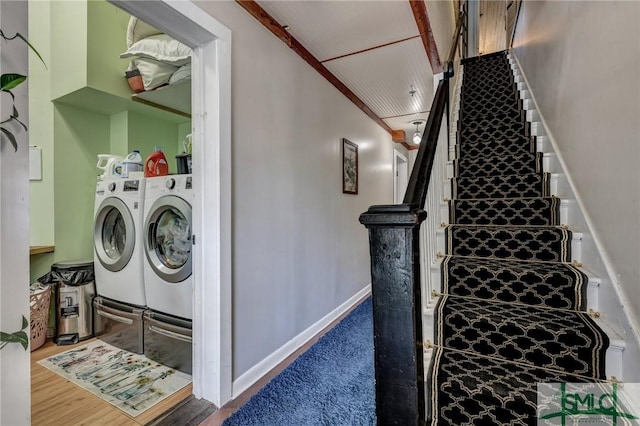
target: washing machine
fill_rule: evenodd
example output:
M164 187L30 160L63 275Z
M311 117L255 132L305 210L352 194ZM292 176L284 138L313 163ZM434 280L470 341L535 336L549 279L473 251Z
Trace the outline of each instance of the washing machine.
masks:
M145 178L136 179L115 179L98 181L96 189L94 224L94 265L97 295L122 303L139 307L147 306L144 288L144 246L142 242L144 219Z
M192 186L192 176L187 174L175 175L147 178L144 205L144 228L143 235L145 260L144 265L144 286L148 308L159 313L177 317L184 320L192 320L193 287L192 278L192 206L195 195Z

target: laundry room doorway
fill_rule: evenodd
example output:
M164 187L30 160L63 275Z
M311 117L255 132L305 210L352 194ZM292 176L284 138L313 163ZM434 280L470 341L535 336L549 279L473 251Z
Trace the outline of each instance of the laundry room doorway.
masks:
M196 398L203 398L214 403L219 407L231 398L231 229L231 175L229 166L231 161L231 34L228 29L190 2L176 1L159 1L143 2L132 0L116 0L110 2L189 46L193 49L191 100L192 104L193 186L195 193L192 215L193 225L193 297L193 392Z
M171 255L157 256L155 266L162 272L167 260L172 271L164 271L163 282L174 283L167 273L182 268L189 276L175 278L179 284L189 279L194 291L181 292L183 311L171 313L172 305L162 312L172 315L143 318L157 330L176 317L192 319L191 344L184 342L179 354L192 352L192 356L179 357L190 360L192 385L181 389L181 395L205 399L219 407L232 398L231 354L231 35L229 30L191 2L167 0L141 1L133 0L88 0L84 2L40 2L28 11L33 38L55 35L57 40L38 39L36 46L43 46L48 68L42 67L42 85L37 85L36 69L30 76L30 92L36 95L34 119L29 134L32 142L41 145L39 154L44 157L43 178L30 184L30 189L47 187L32 198L32 209L45 216L46 220L32 219L31 235L39 235L44 227L52 232L43 239L56 244L45 254L34 254L30 260L32 282L62 259L85 259L99 253L98 245L89 247L89 240L105 242L106 264L98 262L113 274L121 274L123 264L109 265L115 254L124 256L135 238L137 248L145 245L144 262L151 257L142 237L125 238L128 229L144 229L134 211L138 204L153 207L157 203L133 196L146 182L156 179L158 195L174 181L177 195L189 194L189 209L160 206L154 225L162 238L181 213L190 220L187 239L180 241L186 263L175 249ZM100 33L95 29L119 30L118 39L124 39L127 19L134 17L191 48L189 56L191 70L186 89L189 110L185 117L177 117L175 108L165 109L138 101L127 89L124 96L105 90L107 77L125 87L124 68L113 70L104 57L122 61L121 51L105 53L95 41L109 39L108 33ZM166 159L171 162L171 169L155 178L142 179L142 172L126 179L100 180L96 189L96 154L103 153L123 155L142 144L142 159L153 150L154 140L165 146L180 141L180 153L183 139L189 142L190 152L188 161L176 152L167 152ZM117 232L109 233L96 225L91 238L87 237L100 215L92 215L94 196L97 204L101 182L104 196L132 199L116 205L105 205L104 222ZM34 379L34 362L70 348L48 343L32 353L32 384ZM125 289L126 296L103 294L108 301L120 300L150 313L152 306L135 298ZM55 404L35 402L41 420L47 417L47 410L60 411ZM104 318L115 320L113 303L100 305ZM116 25L97 25L113 15L126 16L124 23L119 18ZM31 385L32 401L43 401L41 387ZM68 36L77 40L81 48L74 50L64 43ZM162 351L176 354L174 345L162 343ZM74 75L61 73L79 64L82 69ZM127 223L125 211L134 212L134 223ZM123 285L146 280L134 280L121 275ZM102 62L97 66L87 58L92 55ZM175 340L175 332L157 333ZM95 282L99 292L101 282L96 269ZM129 319L135 324L141 322L136 314ZM59 395L54 386L45 391ZM154 109L147 116L140 108ZM130 109L118 110L124 101ZM82 22L91 32L82 33ZM54 22L62 30L53 32ZM142 127L153 130L143 135ZM174 153L178 170L173 170ZM37 90L46 83L48 90Z

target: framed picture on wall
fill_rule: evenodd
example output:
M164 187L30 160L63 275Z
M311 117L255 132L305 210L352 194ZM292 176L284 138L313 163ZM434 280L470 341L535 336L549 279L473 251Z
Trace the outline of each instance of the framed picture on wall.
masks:
M343 193L352 194L358 194L358 146L344 137L342 140L342 151L343 173Z

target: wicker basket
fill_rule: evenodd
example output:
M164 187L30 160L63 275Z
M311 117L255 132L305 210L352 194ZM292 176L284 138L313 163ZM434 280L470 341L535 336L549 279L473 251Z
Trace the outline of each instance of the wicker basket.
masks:
M31 352L43 345L46 337L48 324L51 292L51 287L47 286L36 290L31 289L30 298L30 330Z

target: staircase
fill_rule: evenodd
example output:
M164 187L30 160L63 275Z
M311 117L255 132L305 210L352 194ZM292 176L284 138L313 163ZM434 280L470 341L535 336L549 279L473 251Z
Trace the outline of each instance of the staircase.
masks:
M542 154L538 152L505 52L465 60L456 155L449 207L450 224L445 230L446 255L442 265L442 293L434 309L434 338L427 378L427 423L435 425L490 424L536 424L536 384L542 382L590 382L605 380L605 355L610 341L586 311L587 276L572 264L571 248L572 232L560 225L560 199L550 195L550 176L542 170Z

